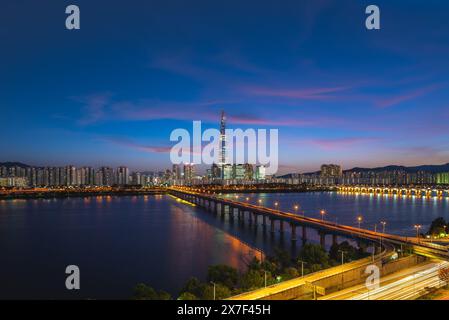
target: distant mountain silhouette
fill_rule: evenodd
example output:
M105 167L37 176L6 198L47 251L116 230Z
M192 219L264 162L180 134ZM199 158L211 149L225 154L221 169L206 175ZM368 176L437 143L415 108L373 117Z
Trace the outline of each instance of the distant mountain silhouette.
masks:
M30 167L29 165L19 162L0 162L0 167L2 166L10 168L8 167L14 167L16 166L24 168Z
M356 167L352 169L348 170L344 170L344 172L365 172L369 171L373 172L390 171L399 171L399 170L411 173L415 173L419 171L431 172L432 173L449 172L449 163L441 165L425 165L409 167L403 166L391 165L383 167L369 168L364 168Z

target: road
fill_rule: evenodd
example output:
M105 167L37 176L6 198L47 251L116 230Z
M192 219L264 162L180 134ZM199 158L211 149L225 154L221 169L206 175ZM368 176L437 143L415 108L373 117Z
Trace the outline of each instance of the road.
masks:
M449 262L433 261L424 263L381 278L380 287L369 291L364 284L349 288L320 298L323 300L411 300L417 298L425 293L425 288L430 287L439 287L445 284L439 279L438 272L441 267L449 267Z
M262 299L285 291L293 288L301 286L306 284L306 282L312 283L321 279L331 276L343 273L343 272L357 268L367 265L372 264L372 257L366 258L349 263L323 270L298 278L282 282L281 283L269 286L235 296L228 299L229 300L253 300ZM380 259L385 256L390 254L390 251L387 251L382 254L376 257L376 261Z

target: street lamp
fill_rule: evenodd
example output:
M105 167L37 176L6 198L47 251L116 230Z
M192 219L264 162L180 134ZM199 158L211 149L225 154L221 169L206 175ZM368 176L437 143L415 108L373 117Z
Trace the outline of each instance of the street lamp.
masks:
M301 260L298 260L298 263L301 263L301 277L304 277L304 264L305 262Z
M264 270L264 283L265 289L267 286L267 272L268 271Z
M278 206L278 202L275 202L274 205L276 208L276 210Z
M414 225L415 230L416 228L417 239L418 243L420 242L419 235L419 230L420 230L422 226L418 224Z
M382 224L382 234L380 236L380 245L382 248L382 243L383 239L382 237L384 233L385 235L385 230L386 222L384 221L379 222Z
M338 250L338 252L341 252L341 263L343 266L344 262L344 255L345 251L341 250Z
M260 199L258 200L259 206L262 202L262 199Z
M324 216L326 213L326 212L324 209L320 211L321 219L323 222L324 220Z
M249 201L249 197L246 197L246 201Z
M294 206L295 211L297 211L299 208L299 206L297 205Z
M359 216L357 217L358 225L359 230L361 228L362 216Z
M213 300L216 300L216 286L215 282L211 281L210 282L212 285L213 283Z
M385 233L385 230L386 222L384 221L379 222L382 224L382 233Z

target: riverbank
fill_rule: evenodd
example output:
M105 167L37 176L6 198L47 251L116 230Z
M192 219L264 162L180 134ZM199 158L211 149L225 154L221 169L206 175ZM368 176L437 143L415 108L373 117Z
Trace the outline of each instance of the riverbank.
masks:
M38 189L8 190L0 191L0 200L21 199L43 199L60 198L83 197L108 196L117 196L152 195L159 195L166 194L166 188L153 188L135 189L113 188L78 189L46 189L40 188Z
M0 200L13 199L40 199L57 198L80 197L103 196L122 196L145 195L161 195L167 193L167 188L161 187L138 188L126 187L95 187L93 188L40 188L18 189L8 189L0 190ZM196 188L192 188L192 190L198 190L224 194L237 193L302 193L313 192L332 191L332 188L324 187L284 186L244 186L240 187L230 186L211 186Z

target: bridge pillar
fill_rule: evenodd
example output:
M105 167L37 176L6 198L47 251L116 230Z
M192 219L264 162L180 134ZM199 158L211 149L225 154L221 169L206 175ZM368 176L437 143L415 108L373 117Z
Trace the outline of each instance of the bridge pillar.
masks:
M338 243L337 235L335 234L333 234L332 237L332 243L333 245L337 245Z
M275 220L271 218L270 221L270 231L273 235L275 231Z
M325 242L326 234L323 232L319 232L320 238L320 244L324 249L325 247Z
M302 239L304 242L307 241L307 234L306 227L304 224L302 227Z
M296 233L296 225L292 223L291 226L291 241L293 241L293 242L297 240Z
M241 209L238 209L237 215L238 221L241 221L241 217L242 211Z
M254 222L256 229L258 226L258 216L256 212L252 212L253 220L254 218Z
M251 216L251 211L243 211L243 220L245 220L245 213L248 212L248 224L251 226L253 224L253 220Z
M284 233L284 224L283 220L280 220L280 233Z
M231 221L235 220L234 219L235 208L233 207L229 207L229 220Z
M222 202L221 204L221 216L223 217L225 214L225 206Z
M265 228L267 224L266 221L266 216L267 215L263 214L263 223L262 223L264 227Z

